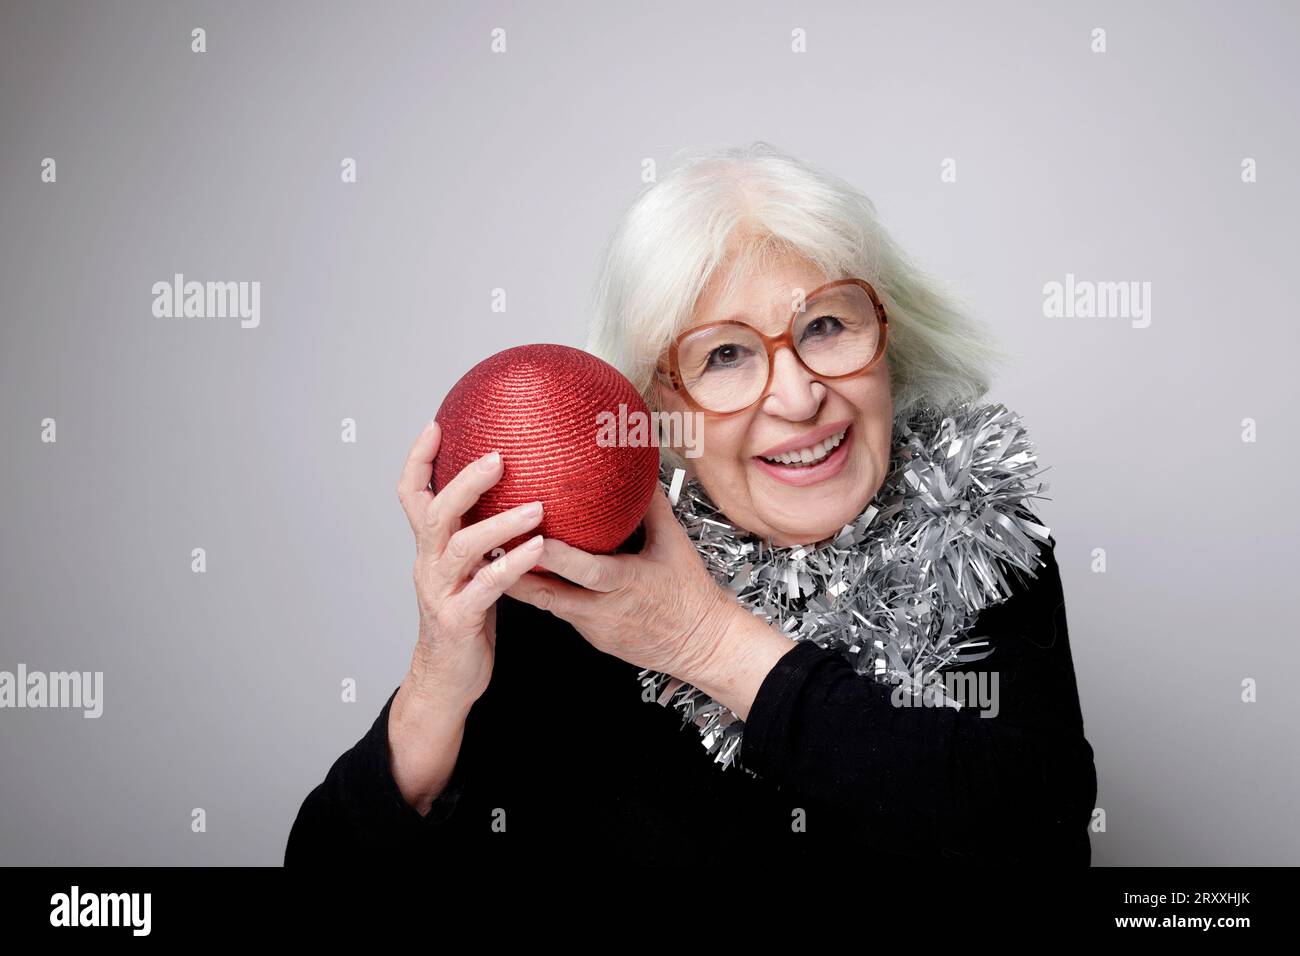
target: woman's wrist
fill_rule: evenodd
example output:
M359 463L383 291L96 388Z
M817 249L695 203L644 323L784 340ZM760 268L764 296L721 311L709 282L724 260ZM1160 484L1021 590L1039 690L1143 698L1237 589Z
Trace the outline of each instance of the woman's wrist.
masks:
M473 702L456 699L447 700L420 688L409 673L395 696L389 711L388 732L390 767L393 778L404 800L422 815L427 814L433 803L445 790L455 768L463 736L466 719Z
M795 642L781 634L745 608L735 604L734 612L699 665L687 669L687 673L673 674L726 706L742 719L746 719L764 679L780 658L795 646Z

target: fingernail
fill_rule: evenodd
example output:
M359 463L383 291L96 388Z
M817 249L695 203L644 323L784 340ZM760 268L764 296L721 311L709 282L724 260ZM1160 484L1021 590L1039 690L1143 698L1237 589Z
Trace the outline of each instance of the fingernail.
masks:
M430 419L427 423L424 429L426 433L432 430L436 423L436 419Z
M480 469L484 471L491 471L500 463L500 453L496 450L483 456L480 460Z
M533 517L542 513L543 507L541 501L535 501L525 505L523 509L523 517Z
M534 536L524 543L524 547L530 550L540 550L543 544L543 536L539 534Z

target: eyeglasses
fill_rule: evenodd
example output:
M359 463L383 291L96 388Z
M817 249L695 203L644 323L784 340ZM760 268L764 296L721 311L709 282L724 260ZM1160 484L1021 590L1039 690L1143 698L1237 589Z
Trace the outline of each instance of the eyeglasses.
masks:
M662 362L657 371L693 410L717 416L735 414L748 409L765 396L770 388L776 350L788 346L802 366L821 380L838 380L864 374L876 365L886 350L888 327L886 312L873 287L864 280L849 277L819 287L805 297L802 309L796 306L786 332L772 337L739 320L726 320L686 330L670 345L666 369Z

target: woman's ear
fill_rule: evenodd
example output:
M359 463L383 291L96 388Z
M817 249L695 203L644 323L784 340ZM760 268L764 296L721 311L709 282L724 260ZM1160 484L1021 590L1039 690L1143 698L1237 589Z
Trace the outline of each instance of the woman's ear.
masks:
M666 376L656 373L649 396L644 396L648 407L653 411L670 410L676 406L676 394L667 380Z
M652 421L655 425L655 442L661 450L661 458L672 468L684 467L683 460L683 448L673 441L675 429L668 424L670 414L681 406L671 387L665 384L657 377L650 396L643 396L651 413Z

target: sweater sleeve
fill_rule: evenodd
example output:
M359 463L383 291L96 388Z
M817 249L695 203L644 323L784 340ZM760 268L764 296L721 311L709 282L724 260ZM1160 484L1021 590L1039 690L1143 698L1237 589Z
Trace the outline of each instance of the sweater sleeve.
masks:
M1085 737L1068 637L1062 587L1052 540L1039 550L1046 565L1007 600L980 613L970 634L988 637L994 653L962 671L963 676L986 675L991 707L895 706L892 687L856 673L839 651L801 642L783 656L763 680L746 721L742 751L744 766L812 805L833 808L839 833L847 840L910 856L1003 862L1032 861L1086 865L1091 861L1087 830L1098 790L1092 750Z
M292 826L285 851L285 865L339 862L361 855L385 855L409 853L449 832L455 825L457 804L465 786L463 761L458 761L446 789L434 800L428 815L422 815L404 800L391 772L388 732L389 711L397 692L395 688L368 732L333 763L324 780L307 795Z

